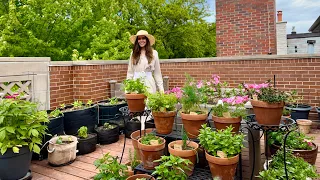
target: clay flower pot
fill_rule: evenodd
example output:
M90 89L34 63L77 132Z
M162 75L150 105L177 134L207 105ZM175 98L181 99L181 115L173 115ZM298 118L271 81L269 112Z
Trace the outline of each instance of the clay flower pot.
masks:
M150 128L149 129L141 130L141 137L140 136L140 130L135 131L131 134L132 144L134 148L134 149L137 153L137 159L140 160L141 160L140 156L140 152L138 146L138 139L140 138L146 134L150 133L154 130Z
M306 134L308 134L310 131L310 127L311 129L312 122L311 120L303 119L297 119L296 121L298 125L299 129L300 132Z
M182 122L189 138L197 138L199 134L199 130L201 127L201 125L205 124L206 120L208 116L207 114L202 114L196 115L181 113Z
M284 105L284 102L278 103L269 103L257 100L251 100L251 104L253 107L254 112L256 117L257 122L261 125L276 125L276 126L280 124L282 113Z
M216 129L221 130L221 129L225 129L231 125L232 125L233 129L232 132L237 133L238 133L240 128L241 122L241 117L233 118L228 118L222 117L212 116L212 120L214 121L214 126L215 124Z
M176 113L175 111L172 111L168 112L152 112L154 119L156 130L158 134L170 134L172 131L174 120Z
M153 161L162 158L160 157L164 155L165 141L166 143L165 139L164 139L160 137L160 138L162 141L162 143L157 145L146 145L141 143L141 137L138 141L138 146L140 153L140 155L144 169L151 170L152 170L161 163L157 162L155 162Z
M197 156L197 152L199 145L196 143L192 141L187 141L187 146L191 147L194 149L186 150L180 150L174 149L174 144L177 144L182 145L183 143L183 141L181 140L176 140L178 141L174 141L168 144L168 150L170 154L176 156L180 157L184 159L188 159L193 163L189 165L190 171L188 169L186 172L187 175L190 176L191 176L193 172L194 166L196 163Z
M206 152L206 158L209 164L210 170L213 178L216 177L218 177L223 180L233 180L236 172L236 168L239 160L239 155L229 158L221 158L213 156L212 156Z
M132 112L141 112L145 110L145 101L144 101L146 97L144 94L125 94L125 97L127 101L128 107L131 113Z
M130 176L125 180L135 180L139 178L146 178L148 180L155 180L155 178L150 175L144 174L137 174L135 175Z

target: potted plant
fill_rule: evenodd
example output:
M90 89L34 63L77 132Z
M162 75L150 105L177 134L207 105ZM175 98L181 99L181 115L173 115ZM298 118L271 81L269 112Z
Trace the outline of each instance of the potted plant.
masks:
M96 131L98 136L98 140L99 144L110 144L118 141L119 139L119 125L112 123L104 123L104 125L96 128L95 131Z
M291 110L289 110L285 108L284 108L282 112L282 116L286 118L290 118Z
M128 174L128 176L130 176L134 175L134 170L141 162L138 158L137 154L139 153L135 150L134 150L133 154L130 148L129 150L129 162L127 163L126 164L128 168L127 172Z
M308 119L309 115L309 113L312 108L310 105L301 103L302 99L303 101L303 96L301 96L297 95L297 91L293 90L291 95L289 99L290 103L285 105L285 109L290 110L291 112L291 118L295 120L300 119Z
M100 101L98 102L99 110L99 125L103 125L106 122L116 123L121 127L123 128L124 124L120 124L122 123L122 119L120 119L115 115L122 113L118 110L122 107L127 106L127 104L125 100L117 98L118 97L113 97L106 100Z
M153 175L157 175L157 179L172 179L187 180L188 177L186 173L184 172L189 169L188 165L192 163L191 162L190 160L181 158L181 157L171 155L169 156L163 156L159 159L155 161L160 163L159 165L155 167L155 171L151 174Z
M232 133L232 127L228 127L227 129L214 131L209 127L205 123L200 130L199 138L201 147L202 145L206 151L206 158L208 162L213 178L218 177L224 180L233 180L236 170L237 164L239 160L239 154L244 146L243 145L244 136L242 133L236 134Z
M164 155L165 141L166 140L162 138L154 135L155 134L147 134L139 139L138 142L138 146L140 153L140 155L144 169L151 170L153 170L155 166L159 165L159 163L158 162L154 162L154 160L160 159L161 156Z
M127 101L130 112L140 112L144 111L145 107L145 100L147 91L147 87L144 84L140 78L136 79L128 79L123 81L124 87L125 92L126 92L125 96Z
M183 129L182 140L177 140L169 143L168 146L168 150L170 154L176 156L181 157L181 158L190 160L191 163L189 163L188 167L189 168L185 170L185 173L189 176L191 176L193 172L194 166L196 164L197 160L197 153L199 146L198 144L192 141L189 141L186 133Z
M81 155L90 153L96 150L97 138L97 134L93 133L89 133L88 135L88 131L87 127L83 126L78 130L78 145L77 143L78 154Z
M127 172L127 166L118 162L118 157L114 157L110 155L107 153L100 159L95 160L94 163L94 164L98 170L99 168L99 173L94 176L94 180L101 180L110 179L120 180L124 180L128 177Z
M140 152L138 146L138 139L139 139L145 135L146 134L152 133L151 132L155 129L149 128L148 129L142 130L138 130L133 132L130 136L131 140L132 140L132 144L134 148L134 151L138 152L137 153L137 159L140 160L141 160L140 156Z
M12 98L14 99L0 99L0 150L0 179L19 179L23 177L28 173L30 166L32 156L32 152L40 154L40 148L43 138L46 133L47 128L48 127L44 124L49 122L46 111L37 111L38 104L31 102L23 100Z
M158 92L154 94L149 94L148 97L147 106L151 109L154 120L157 133L162 134L170 134L172 131L173 124L176 113L175 108L178 101L177 100L176 96L173 94L166 94L159 92Z
M318 150L318 146L314 143L312 142L313 138L307 136L303 133L295 131L292 131L288 136L286 142L286 148L291 150L294 155L300 157L301 157L306 161L313 165L315 164L317 157ZM283 146L284 139L286 132L278 131L274 132L270 132L269 134L268 143L270 146L270 151L271 155L275 154L277 150L279 150L281 146Z

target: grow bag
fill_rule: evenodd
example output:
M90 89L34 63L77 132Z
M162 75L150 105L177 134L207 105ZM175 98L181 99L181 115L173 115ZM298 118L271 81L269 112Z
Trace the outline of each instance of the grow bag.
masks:
M140 121L136 121L130 120L132 121L127 121L125 124L125 136L126 138L130 138L130 137L133 132L141 129L141 123ZM145 127L145 129L150 128L155 128L154 120L153 119L151 120L146 122Z
M22 148L21 146L19 153L13 153L12 149L7 149L6 153L3 155L0 154L0 179L3 180L14 180L22 178L28 173L30 166L32 155L32 154L27 146L23 146Z
M88 137L85 139L78 138L78 142L77 147L78 151L78 155L87 154L92 152L96 150L97 138L97 134L93 133L92 134L88 134Z
M76 135L79 128L83 126L85 126L89 129L88 130L89 133L94 132L95 125L97 124L97 106L94 106L80 110L77 110L64 112L64 130L66 134L71 135ZM70 107L71 106L67 107L70 108Z
M118 110L122 107L127 106L127 104L126 102L119 104L115 105L111 105L103 104L108 102L108 100L104 100L106 101L101 101L98 103L99 109L99 125L103 125L106 122L118 122L122 120L121 118L116 116L116 114L120 114L122 113Z
M119 126L117 124L111 123L112 125L116 125L116 127L115 128L106 130L107 129L103 129L103 127L99 127L95 129L96 132L98 136L98 140L99 144L110 144L118 141L119 139Z
M303 104L299 104L297 105L287 105L286 104L285 109L290 110L291 110L291 118L295 120L300 119L308 119L309 115L309 113L312 108L310 105Z
M71 163L75 160L77 151L76 149L77 145L78 142L76 137L74 136L62 135L64 136L59 136L61 137L63 141L69 141L69 137L71 137L71 140L72 142L65 144L56 144L58 137L53 137L49 142L49 146L47 147L48 153L48 161L49 165L54 166L61 166L66 165Z

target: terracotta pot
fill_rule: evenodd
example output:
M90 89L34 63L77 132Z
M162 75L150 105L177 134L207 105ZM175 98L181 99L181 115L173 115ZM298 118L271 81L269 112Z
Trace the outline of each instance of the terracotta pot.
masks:
M205 124L206 120L208 116L207 114L192 115L183 113L181 113L182 122L189 138L197 138L199 134L199 130L201 127L201 125Z
M138 140L140 137L140 130L136 130L138 131L135 131L131 134L132 144L134 148L134 149L137 153L137 159L140 160L141 160L140 156L140 152L138 146ZM154 130L150 128L150 129L141 130L141 135L144 136L144 134L147 134L152 132Z
M133 176L134 174L134 169L132 169L131 164L131 162L128 162L124 165L127 165L128 169L128 170L125 171L128 173L128 176ZM141 161L138 162L141 163Z
M127 101L128 107L131 113L132 112L141 112L145 110L145 101L144 101L146 97L144 94L125 94L125 97Z
M261 125L279 125L280 123L281 118L284 105L284 102L278 103L269 103L261 101L253 100L251 100L251 104L253 107L254 112L256 117L257 122Z
M150 175L144 174L135 174L137 175L130 176L125 180L135 180L139 178L145 178L149 180L155 180L155 178Z
M237 166L239 159L239 155L229 158L221 158L212 156L206 152L206 158L209 164L210 169L213 179L216 177L220 177L220 179L225 180L233 180L235 175Z
M231 125L232 125L233 129L232 132L237 133L238 133L240 128L241 122L241 117L233 118L228 118L222 117L212 116L212 120L214 121L214 126L215 124L216 129L221 130L221 129L225 129Z
M311 129L312 122L311 120L303 119L297 119L296 121L298 125L299 129L300 132L306 134L308 134L310 131L310 127Z
M174 146L174 144L178 144L182 145L183 143L183 141L181 140L176 140L178 141L174 141L168 144L168 150L170 154L176 156L180 157L184 159L188 159L193 163L188 166L191 170L186 170L186 174L189 176L191 176L193 172L194 166L196 164L197 154L197 150L199 146L198 144L192 141L187 141L187 146L191 147L194 149L192 150L178 150L173 148Z
M156 128L157 133L160 134L170 134L172 131L174 120L176 113L175 111L172 111L168 112L152 112L152 116L153 115Z
M145 145L141 143L141 137L138 141L138 146L140 153L140 155L144 169L151 170L152 170L161 163L152 161L162 158L160 157L164 155L165 141L166 143L165 139L164 139L160 137L160 138L162 141L162 143L158 145Z
M294 156L301 157L310 164L313 165L315 164L317 157L318 150L318 146L312 142L313 146L312 150L291 150ZM270 147L270 149L271 155L275 154L277 150L281 149L280 148L280 146L275 144L272 144ZM287 148L286 149L287 151Z

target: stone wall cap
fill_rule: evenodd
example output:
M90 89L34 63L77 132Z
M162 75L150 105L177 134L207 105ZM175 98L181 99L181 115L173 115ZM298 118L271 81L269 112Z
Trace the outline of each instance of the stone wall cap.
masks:
M0 57L0 62L50 62L50 57Z

